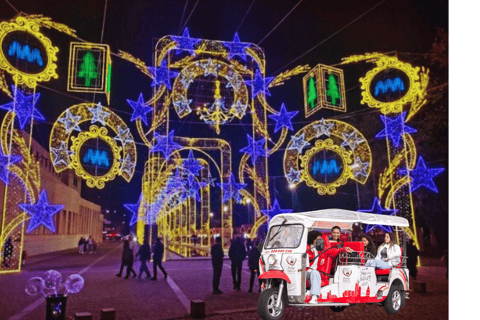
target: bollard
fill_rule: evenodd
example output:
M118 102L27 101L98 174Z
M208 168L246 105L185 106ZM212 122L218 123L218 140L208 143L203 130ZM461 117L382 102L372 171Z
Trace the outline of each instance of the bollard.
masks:
M101 310L101 313L100 320L115 320L115 309L111 308L105 308Z
M201 318L205 317L205 302L201 300L192 300L191 302L190 315L194 318Z
M77 320L93 320L92 314L88 312L81 312L79 313L75 313L74 319Z
M426 283L424 282L417 281L413 281L413 288L414 292L419 293L426 293Z
M65 318L66 310L67 296L63 295L53 295L46 297L46 320L64 320Z

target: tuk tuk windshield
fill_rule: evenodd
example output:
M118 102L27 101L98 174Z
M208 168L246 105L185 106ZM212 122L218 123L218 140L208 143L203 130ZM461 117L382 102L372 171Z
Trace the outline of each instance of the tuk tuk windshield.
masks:
M288 225L282 224L270 228L265 247L266 249L285 248L297 248L300 244L302 237L304 226L299 224L294 224Z

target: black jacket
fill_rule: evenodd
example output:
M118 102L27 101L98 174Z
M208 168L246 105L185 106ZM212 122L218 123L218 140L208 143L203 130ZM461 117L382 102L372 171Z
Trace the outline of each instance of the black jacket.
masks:
M216 266L219 265L223 265L224 251L223 253L222 245L217 243L213 245L212 244L211 250L212 264Z
M253 271L255 270L259 270L259 265L260 253L256 247L252 247L254 248L249 252L248 257L248 261L249 269Z
M153 259L156 261L161 261L163 257L164 249L164 244L160 242L155 245L153 255Z
M147 261L150 259L151 255L150 250L150 246L147 244L143 244L140 248L137 254L140 258L140 261Z
M246 257L246 250L244 245L241 241L237 240L234 240L231 244L229 251L229 256L231 261L239 262L244 260Z

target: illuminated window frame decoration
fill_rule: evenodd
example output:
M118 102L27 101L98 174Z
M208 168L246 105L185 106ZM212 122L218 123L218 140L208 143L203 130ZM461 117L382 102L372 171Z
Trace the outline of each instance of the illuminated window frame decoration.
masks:
M91 124L98 122L105 123L105 127L101 127L99 137L112 146L114 143L116 148L112 148L114 157L112 166L112 170L107 177L95 179L88 177L87 182L87 186L92 187L103 188L105 182L111 180L111 174L121 176L128 182L132 179L137 160L136 147L133 137L129 129L123 120L108 108L94 103L83 103L72 106L64 111L58 118L54 124L50 136L50 157L54 168L57 173L61 172L69 168L78 169L78 173L83 175L85 170L81 169L79 154L79 145L74 148L69 147L69 142L77 139L71 135L77 132L66 126L69 122L59 120L66 119L67 115L75 119L74 124L70 123L71 126L79 127L82 123L87 122ZM112 138L109 137L107 127L116 135ZM90 129L93 127L98 128L97 126L91 126ZM117 142L121 145L117 147ZM99 120L100 114L102 121ZM77 135L81 136L82 132ZM92 133L85 133L91 135Z
M343 70L338 68L320 64L311 69L303 78L304 103L305 117L309 117L324 108L342 112L346 112L347 110L345 90L344 77ZM332 74L338 77L338 90L340 102L339 106L329 103L327 97L329 88L326 88L325 74L327 75ZM309 94L311 83L310 78L316 79L314 88L316 91L316 104L313 108L309 106L310 102Z
M106 95L109 104L110 98L110 90L111 68L112 63L109 45L101 44L78 42L70 42L70 50L68 74L68 80L67 91L72 92L95 93L101 93ZM99 74L100 79L99 83L100 87L91 87L78 85L76 80L78 76L75 72L78 64L82 63L82 59L78 59L79 52L84 51L100 51L101 61L100 65L98 60L97 62L97 71Z
M322 119L313 122L303 128L297 132L287 146L284 155L284 173L290 188L294 188L303 181L309 186L316 188L318 193L322 195L326 194L331 195L335 194L337 187L346 184L347 180L351 179L365 185L371 172L372 160L372 154L367 141L361 133L356 128L342 121L330 119ZM308 163L311 157L320 150L331 150L337 153L342 159L344 169L341 176L335 181L331 183L323 184L313 179L308 171ZM304 142L310 144L303 148L301 153L297 148L293 148L295 141L303 137ZM318 140L312 145L312 142Z
M47 82L52 78L57 79L58 77L56 71L57 65L53 62L57 61L56 53L58 52L58 48L53 46L50 40L39 31L40 25L27 17L19 16L12 21L0 23L0 69L4 70L13 76L13 80L17 86L23 84L31 88L35 88L38 82ZM46 61L43 61L46 65L42 71L37 73L27 73L18 69L9 62L3 52L3 42L7 34L15 31L25 32L36 38L43 46L45 50Z

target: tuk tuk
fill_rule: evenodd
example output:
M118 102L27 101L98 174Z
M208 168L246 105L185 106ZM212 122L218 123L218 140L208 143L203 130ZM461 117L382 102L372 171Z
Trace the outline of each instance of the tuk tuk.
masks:
M265 242L261 242L258 248L261 254L259 262L260 268L260 279L265 279L258 302L258 311L261 318L270 320L282 318L286 305L302 307L329 307L335 312L340 312L350 305L360 303L377 304L383 306L388 313L395 314L405 305L405 299L408 299L409 281L409 273L406 267L406 233L402 229L409 226L408 220L401 217L380 215L339 209L328 209L301 213L278 214L271 219ZM325 259L330 271L328 285L322 286L317 303L311 304L306 301L308 286L306 267L310 266L307 254L307 235L310 230L330 231L333 226L338 226L344 235L349 234L350 240L334 245L348 247L355 251L351 253L342 252L334 259ZM402 252L399 264L389 269L379 270L372 266L365 265L368 260L376 258L364 250L363 241L350 241L354 224L363 224L391 226L399 239ZM319 253L323 248L320 243L316 247Z

